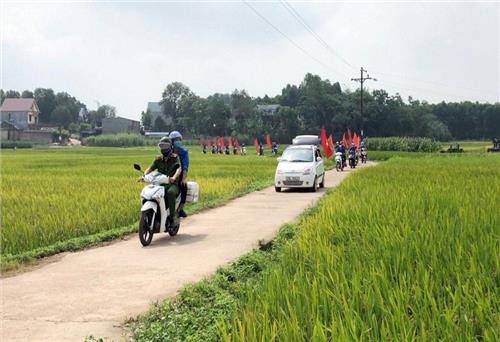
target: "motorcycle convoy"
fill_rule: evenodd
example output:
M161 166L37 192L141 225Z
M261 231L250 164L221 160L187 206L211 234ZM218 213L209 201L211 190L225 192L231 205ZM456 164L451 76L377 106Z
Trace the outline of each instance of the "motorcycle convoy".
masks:
M181 203L182 191L175 198L175 214L171 215L170 210L167 206L167 192L165 186L169 184L180 184L175 178L162 173L157 170L148 170L144 173L139 164L134 164L134 169L142 173L140 180L146 184L140 193L141 203L141 214L139 224L139 238L142 245L147 247L152 241L153 235L161 232L166 233L173 237L178 233L180 227L180 223L177 212ZM367 150L362 142L360 149L352 145L348 152L348 158L346 158L344 148L336 148L335 161L337 171L343 171L346 166L346 159L348 159L349 167L354 169L360 160L364 164L367 160ZM199 187L197 182L185 182L184 194L185 198L185 202L197 202L199 198ZM168 137L163 137L158 145L163 156L168 149L169 156L174 150L174 145ZM277 154L277 144L273 144L273 154Z
M352 145L351 147L347 152L349 158L346 158L344 148L339 149L339 148L336 149L335 158L336 171L343 171L346 166L347 167L346 161L347 160L351 169L356 167L360 159L362 164L365 164L367 160L367 150L363 143L359 149L357 147Z

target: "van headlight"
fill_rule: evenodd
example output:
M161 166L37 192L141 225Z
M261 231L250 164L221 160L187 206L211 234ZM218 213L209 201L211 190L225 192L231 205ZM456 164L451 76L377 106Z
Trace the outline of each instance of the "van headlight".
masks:
M308 168L303 171L303 175L310 175L311 173L311 168Z

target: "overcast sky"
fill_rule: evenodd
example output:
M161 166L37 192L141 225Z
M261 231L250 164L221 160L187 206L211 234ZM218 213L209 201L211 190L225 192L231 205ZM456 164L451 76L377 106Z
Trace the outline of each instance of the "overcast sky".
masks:
M231 92L235 89L246 89L252 96L277 95L287 83L298 84L309 71L352 90L359 86L349 78L359 77L359 68L363 65L378 82L365 82L370 89L383 88L392 94L399 92L405 99L409 96L431 102L470 100L484 102L500 102L499 2L294 2L288 1L304 21L327 45L321 43L279 2L250 2L261 17L242 1L227 2L100 2L14 2L4 1L0 23L3 35L2 52L1 88L21 90L39 87L52 88L56 91L66 91L94 109L97 103L115 105L120 116L138 119L147 102L159 100L164 86L173 81L183 82L200 96Z

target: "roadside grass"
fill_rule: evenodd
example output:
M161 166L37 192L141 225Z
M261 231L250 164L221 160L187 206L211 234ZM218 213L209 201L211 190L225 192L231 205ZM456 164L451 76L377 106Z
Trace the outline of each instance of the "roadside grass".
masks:
M220 320L219 341L260 341L283 340L290 341L365 340L499 340L499 241L500 213L497 207L500 200L500 159L496 156L434 156L429 158L409 159L395 158L377 167L360 171L345 180L338 190L324 198L320 203L317 211L302 222L294 243L288 246L278 261L266 270L257 286L247 287L241 294L231 319Z
M321 199L318 205L305 213L297 224L283 226L273 242L243 256L233 263L218 270L215 275L183 289L176 297L154 305L149 312L127 323L134 341L276 341L389 340L499 340L499 234L500 218L496 206L500 199L500 159L487 155L452 156L435 154L428 156L407 153L373 168L358 171Z
M195 284L187 286L181 290L176 297L153 305L148 312L136 318L131 319L126 322L126 326L134 341L218 341L218 331L221 321L227 320L234 314L238 307L238 303L246 289L258 285L264 271L279 260L285 247L292 242L298 228L298 224L284 224L273 240L257 249L242 256L234 262L227 266L219 268L215 274ZM310 209L306 213L314 211L314 209Z
M120 237L135 231L139 213L139 194L143 184L136 182L138 174L132 167L133 162L140 163L145 169L158 152L152 147L137 148L89 148L3 151L0 157L2 178L1 191L2 202L1 265L3 270L11 269L19 263L65 251L76 250ZM194 146L190 155L191 163L189 179L200 183L200 201L185 208L190 213L219 205L231 199L272 184L276 162L275 158L250 155L244 156L204 155Z

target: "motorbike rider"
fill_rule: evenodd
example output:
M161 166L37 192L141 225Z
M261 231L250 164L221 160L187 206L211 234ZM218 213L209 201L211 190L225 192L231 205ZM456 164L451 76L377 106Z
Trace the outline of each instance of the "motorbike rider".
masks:
M356 145L353 143L352 143L349 149L349 158L352 159L356 160Z
M362 155L364 154L365 157L367 157L367 150L366 146L364 142L361 142L360 150Z
M179 185L181 194L181 201L178 209L178 213L180 217L187 217L187 215L183 209L186 201L187 193L187 179L189 164L189 154L187 149L183 146L181 133L178 131L172 131L169 136L174 146L174 150L178 155L180 160L181 172L180 181Z
M346 162L345 149L343 144L340 144L337 140L336 145L336 150L334 151L342 153L342 162L345 168Z
M276 142L272 142L272 145L271 150L273 155L276 155L278 152L278 147Z
M352 143L349 149L349 154L350 156L354 156L355 158L356 154L356 145L353 143Z
M161 173L169 177L169 184L162 184L165 189L165 201L169 211L169 216L173 225L177 225L179 223L179 219L175 209L176 198L179 193L179 188L177 184L181 172L180 161L178 155L174 151L170 137L162 137L158 145L161 155L155 158L155 159L149 168L145 170L144 175L156 170ZM139 180L143 180L143 176L141 176Z

